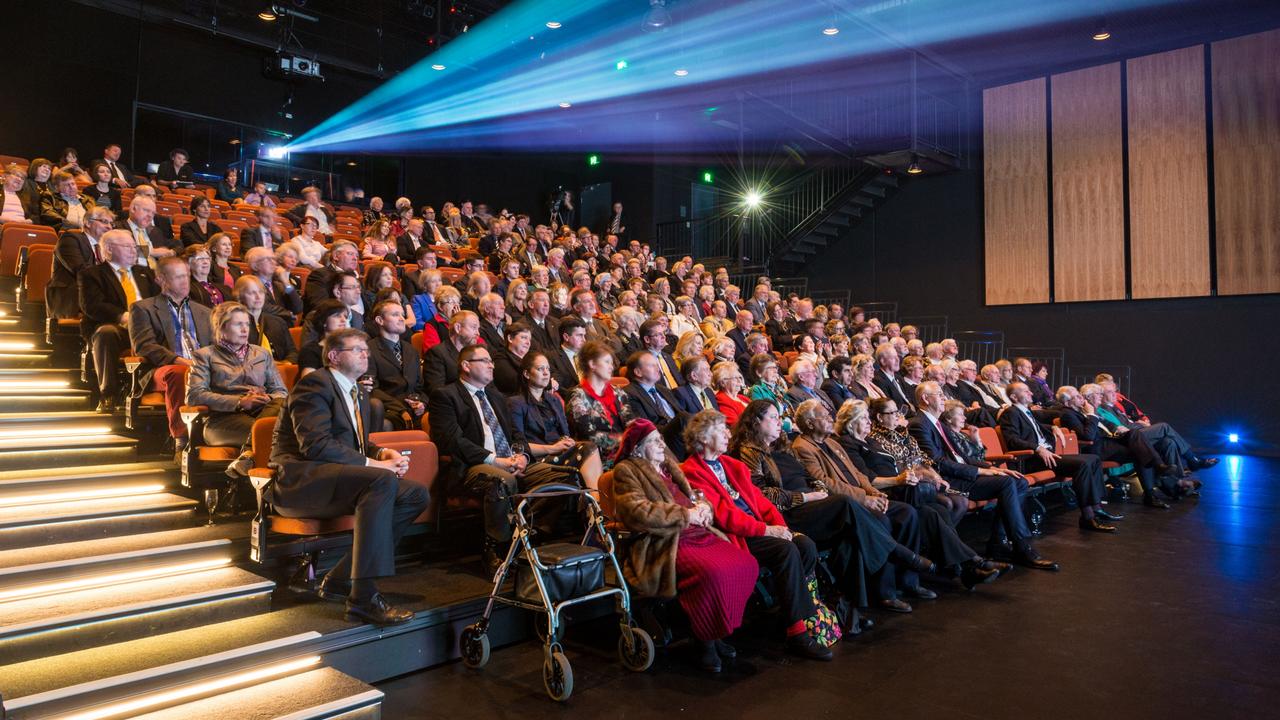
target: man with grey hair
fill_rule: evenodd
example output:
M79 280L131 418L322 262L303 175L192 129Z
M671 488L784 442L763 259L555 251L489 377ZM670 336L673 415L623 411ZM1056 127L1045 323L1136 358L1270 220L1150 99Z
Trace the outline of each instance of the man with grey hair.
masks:
M245 253L251 248L261 247L271 251L285 241L283 234L279 229L275 209L263 206L254 211L258 221L258 226L245 228L240 232L240 244L241 252Z
M330 297L329 283L336 275L345 272L357 273L359 266L359 251L354 243L343 239L333 243L330 249L328 264L311 271L306 280L304 299L304 309L308 314L314 306Z
M1007 389L1012 403L1002 411L997 420L1005 448L1009 450L1030 450L1034 453L1024 459L1027 471L1052 470L1056 479L1062 481L1070 479L1080 511L1079 525L1082 529L1112 534L1117 528L1103 521L1123 519L1123 515L1108 513L1101 504L1105 492L1100 460L1096 455L1060 454L1055 451L1054 435L1051 426L1043 424L1031 408L1033 401L1031 392L1025 383L1012 382Z
M756 384L759 380L751 369L752 361L755 356L762 353L768 354L768 338L763 333L753 332L746 337L746 352L740 354L735 357L735 361L743 375L745 388Z
M55 318L71 318L80 314L76 287L76 277L81 270L99 264L103 259L100 237L110 230L115 219L109 208L97 206L87 211L82 229L61 233L55 249L52 275L46 287L45 298L47 316Z
M128 330L130 309L137 301L154 295L160 290L150 268L136 263L138 249L128 231L116 229L105 232L100 240L103 262L83 269L76 275L81 316L81 334L90 346L100 397L97 412L104 414L113 414L120 390L120 358L122 351L130 347Z
M978 380L978 366L973 360L961 360L958 365L960 370L960 378L956 385L956 398L972 409L975 405L986 409L993 414L998 411L1001 406L1000 401L992 395L986 389Z
M873 380L874 384L888 397L894 400L906 419L912 417L915 413L912 398L908 397L899 383L898 373L901 359L891 344L883 343L874 350L874 356L877 364Z
M837 411L831 399L826 393L821 391L819 374L816 367L812 362L802 359L796 359L788 369L788 377L791 385L785 396L785 401L793 408L797 407L806 400L814 399L820 402L834 419Z
M175 235L172 224L171 218L165 215L155 214L153 217L153 222L167 237L171 237ZM144 183L134 187L135 197L146 197L155 202L158 198L155 188L152 186ZM127 216L128 208L122 208L118 215L118 219L123 219Z
M1006 390L1006 384L1003 380L1000 368L995 363L982 366L980 386L990 396L997 401L1001 408L1011 403Z
M136 263L154 268L155 261L163 257L170 257L175 255L178 242L171 234L164 231L156 223L156 202L145 195L135 195L130 204L127 217L116 224L116 228L128 231L134 243L139 249Z
M265 297L264 311L282 319L290 326L294 325L303 308L302 298L288 273L278 264L274 252L264 246L250 247L244 254L244 260L252 275L258 278L264 287Z
M1161 479L1161 489L1171 496L1176 489L1176 479L1170 477L1175 469L1165 463L1142 433L1126 433L1120 436L1113 436L1097 415L1097 405L1102 399L1102 388L1095 384L1086 384L1079 390L1072 386L1059 387L1056 393L1057 403L1049 409L1057 418L1062 428L1074 432L1080 441L1082 452L1098 456L1101 460L1134 465L1142 487L1144 505L1166 510L1170 506L1154 494L1157 478Z

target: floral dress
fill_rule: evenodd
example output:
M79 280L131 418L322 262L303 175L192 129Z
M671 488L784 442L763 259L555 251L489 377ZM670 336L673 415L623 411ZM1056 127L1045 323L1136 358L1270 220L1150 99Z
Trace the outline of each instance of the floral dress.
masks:
M598 449L604 470L612 469L615 461L614 457L623 431L628 421L632 420L632 413L614 386L607 384L599 396L585 383L573 389L568 396L566 410L572 434L575 439L592 441Z

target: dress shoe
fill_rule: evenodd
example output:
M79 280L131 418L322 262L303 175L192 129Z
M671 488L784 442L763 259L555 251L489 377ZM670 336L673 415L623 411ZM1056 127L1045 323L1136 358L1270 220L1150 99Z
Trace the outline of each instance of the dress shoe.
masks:
M875 626L875 621L868 617L859 615L857 621L857 625L860 630L864 632L873 629Z
M832 660L833 655L830 649L821 645L807 631L787 638L786 648L789 653L807 659L826 661Z
M938 598L937 592L920 585L905 588L905 594L916 599L925 600L934 600Z
M1203 458L1198 456L1192 458L1188 463L1189 468L1194 470L1210 468L1218 464L1219 460L1220 459L1211 457Z
M1008 563L987 559L981 562L979 566L982 570L989 571L993 571L1001 575L1011 570L1013 566Z
M922 574L934 574L938 571L936 565L929 559L921 555L916 554L908 561L907 566L909 569Z
M700 669L706 672L713 673L719 673L722 669L721 659L716 648L716 641L699 641L695 639L693 641L696 657L696 661Z
M109 415L114 414L116 408L116 404L113 398L104 397L99 402L95 409L96 413Z
M906 614L913 611L912 606L903 600L896 598L888 598L880 601L879 605L881 609L891 612Z
M967 564L961 569L960 580L962 585L968 590L972 591L977 585L991 582L999 576L1000 572L994 569L987 570L978 564Z
M381 593L376 593L370 598L360 602L346 601L346 619L353 621L362 621L377 625L392 625L405 623L413 619L414 615L413 611L391 605Z
M232 479L238 479L243 477L247 477L254 464L254 458L252 453L246 452L230 463L225 470L225 474Z
M1029 550L1017 555L1013 558L1015 563L1031 569L1050 571L1058 571L1060 568L1057 563L1043 558L1033 550Z
M1123 520L1125 516L1122 514L1113 514L1104 509L1095 509L1095 516L1104 519L1102 520L1117 521Z
M1167 510L1171 507L1168 503L1155 497L1154 495L1148 495L1143 497L1143 505L1148 507Z
M497 571L506 557L505 550L501 550L498 544L493 540L486 538L481 559L483 569L487 577L491 579L495 577Z
M1115 526L1106 524L1096 517L1092 518L1081 518L1079 522L1079 528L1096 532L1109 533L1117 532Z
M987 546L985 556L992 558L1009 558L1013 557L1015 553L1015 549L1011 541L1006 539L1002 542L989 542Z
M737 651L733 646L721 639L714 640L715 652L722 658L727 659L733 659L737 657Z
M328 601L337 602L345 602L350 594L351 590L351 580L339 580L326 573L316 588L316 594L321 598Z

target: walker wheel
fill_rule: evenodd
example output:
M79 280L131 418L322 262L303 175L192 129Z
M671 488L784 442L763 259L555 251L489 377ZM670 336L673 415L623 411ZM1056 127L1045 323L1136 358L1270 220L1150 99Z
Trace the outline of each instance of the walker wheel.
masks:
M655 655L654 641L648 632L640 628L627 628L621 633L618 643L618 651L620 660L624 667L635 672L644 672L651 666Z
M571 666L566 656L561 651L553 651L544 662L543 674L544 686L549 696L554 700L560 702L566 701L573 692L573 676Z
M473 669L478 669L484 667L490 659L490 642L486 633L482 632L476 624L466 626L462 632L460 640L460 652L464 665Z

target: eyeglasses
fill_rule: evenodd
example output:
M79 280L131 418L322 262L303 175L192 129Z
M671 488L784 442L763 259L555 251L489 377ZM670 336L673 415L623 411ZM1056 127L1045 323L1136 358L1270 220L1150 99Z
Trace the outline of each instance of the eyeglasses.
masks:
M894 410L890 411L883 411L878 414L882 415L893 416L902 414L902 411L898 410Z
M358 346L356 347L344 348L340 348L335 351L338 352L352 352L358 355L368 355L370 350L366 347L362 347Z
M492 364L492 359L490 358L473 357L467 362L476 363L487 363Z

